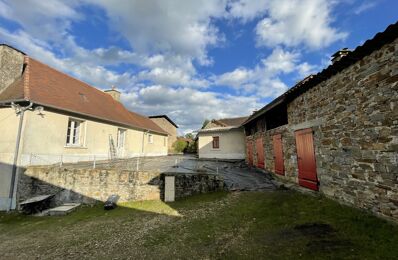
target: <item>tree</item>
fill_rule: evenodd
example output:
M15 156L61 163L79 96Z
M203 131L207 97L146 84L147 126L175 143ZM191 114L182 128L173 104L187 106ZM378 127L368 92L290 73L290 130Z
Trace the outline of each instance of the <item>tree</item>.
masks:
M175 151L176 152L180 153L184 151L186 148L188 144L186 141L182 140L176 140L178 141L174 142L173 147Z
M210 121L211 120L205 119L202 125L201 129L203 129Z
M194 138L194 134L192 133L188 133L184 136L186 137L184 138L191 139L193 140Z

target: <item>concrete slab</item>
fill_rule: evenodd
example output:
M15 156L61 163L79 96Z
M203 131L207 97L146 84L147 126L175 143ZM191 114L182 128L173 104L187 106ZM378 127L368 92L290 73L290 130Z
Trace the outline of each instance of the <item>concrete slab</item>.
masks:
M47 214L51 216L61 216L66 215L72 212L78 208L81 204L79 203L66 203L61 206L54 208L48 210Z

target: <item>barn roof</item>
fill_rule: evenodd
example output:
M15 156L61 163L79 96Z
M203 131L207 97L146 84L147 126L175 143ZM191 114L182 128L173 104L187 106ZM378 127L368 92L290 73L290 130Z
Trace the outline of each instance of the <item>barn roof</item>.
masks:
M299 96L308 90L328 79L360 60L369 55L383 46L394 41L394 40L398 38L398 21L395 23L390 25L382 32L377 33L373 38L368 40L364 43L356 48L352 51L317 74L308 76L281 95L265 106L251 115L242 125L245 125L261 116L274 107L288 100Z

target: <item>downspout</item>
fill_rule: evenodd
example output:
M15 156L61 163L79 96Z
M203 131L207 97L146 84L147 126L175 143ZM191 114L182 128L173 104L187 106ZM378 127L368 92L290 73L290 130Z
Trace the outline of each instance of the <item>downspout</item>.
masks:
M144 146L145 142L144 139L145 135L149 133L149 130L145 130L147 131L143 131L142 146L141 156L144 156Z
M19 113L20 117L19 124L16 141L16 145L14 155L14 159L12 169L11 183L9 196L9 200L10 202L8 211L10 211L12 208L13 199L16 176L17 171L17 167L21 137L23 122L24 116L24 112L29 109L33 106L33 105L32 101L28 106L24 107L19 106L12 103L12 107L15 109L17 116Z

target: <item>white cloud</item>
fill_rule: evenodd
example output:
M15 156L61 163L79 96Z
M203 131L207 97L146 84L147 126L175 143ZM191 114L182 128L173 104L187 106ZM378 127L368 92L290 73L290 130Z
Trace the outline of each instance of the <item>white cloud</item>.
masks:
M71 25L71 20L77 20L81 18L79 14L74 9L78 2L74 0L69 1L53 0L40 1L30 0L2 0L0 3L0 16L14 21L24 26L25 30L42 40L59 43L67 32Z
M253 78L255 72L252 70L240 67L230 72L225 73L219 76L216 80L216 84L221 85L230 86L236 88L240 88L249 81Z
M271 0L264 2L251 3L251 1L242 0L234 3L230 11L233 17L248 20L265 13L265 17L258 23L255 29L257 40L257 46L263 46L274 47L279 45L283 45L287 47L293 47L303 45L313 49L318 49L327 46L336 41L344 39L347 35L345 32L341 32L331 25L332 21L331 12L334 2L330 2L321 0ZM261 7L257 6L258 3Z
M231 87L238 90L238 94L245 95L256 95L261 98L270 97L274 98L280 95L288 89L288 87L280 78L281 75L288 74L293 77L303 78L313 72L317 67L306 62L300 63L300 54L297 52L286 51L281 48L276 47L269 56L261 60L261 61L256 67L252 69L241 67L229 72L220 75L213 78L214 84Z
M238 1L230 1L228 4L228 15L227 17L240 19L244 22L246 22L264 14L268 8L269 0L240 0Z
M14 46L26 52L30 56L62 71L72 74L82 80L101 88L108 88L113 85L126 87L135 82L135 77L127 73L118 73L108 70L104 66L96 65L89 60L83 61L78 59L66 58L59 58L48 48L47 44L32 37L22 30L12 33L0 27L0 37L6 42L12 42Z
M202 64L207 65L210 61L207 55L207 48L212 45L216 45L222 38L219 34L217 28L212 25L211 19L224 16L226 0L221 0L209 1L205 0L189 1L180 1L176 0L166 1L161 0L145 1L138 0L128 1L104 1L89 1L93 4L101 6L106 12L109 19L115 31L119 32L128 39L134 49L139 52L160 52L171 53L196 59Z
M376 6L377 4L377 2L373 1L366 1L362 3L355 8L354 11L355 14L358 15Z
M218 94L218 93L206 91L201 91L189 88L179 88L175 89L159 85L143 87L140 91L123 93L122 98L123 102L132 110L148 115L158 114L159 110L167 114L179 124L180 130L187 132L192 129L197 130L201 127L203 120L208 119L250 115L253 110L262 106L255 97L244 97Z

